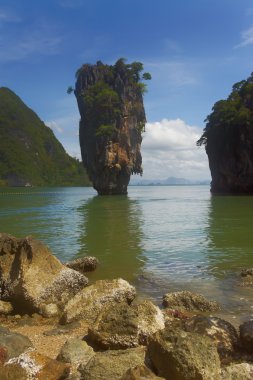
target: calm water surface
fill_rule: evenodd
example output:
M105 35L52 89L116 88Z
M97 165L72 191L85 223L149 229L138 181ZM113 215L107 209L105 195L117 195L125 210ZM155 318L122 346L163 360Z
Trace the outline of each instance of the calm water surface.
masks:
M238 274L243 267L253 267L253 222L252 217L253 197L210 196L209 186L171 186L157 187L129 187L128 196L98 196L92 188L62 188L0 189L0 231L6 232L18 237L32 235L47 244L59 259L65 261L87 255L94 255L99 259L100 265L97 271L89 275L90 281L105 278L123 277L135 285L141 293L159 302L164 292L186 289L200 292L210 298L215 299L223 305L222 316L237 322L253 317L253 290L244 288L238 286Z

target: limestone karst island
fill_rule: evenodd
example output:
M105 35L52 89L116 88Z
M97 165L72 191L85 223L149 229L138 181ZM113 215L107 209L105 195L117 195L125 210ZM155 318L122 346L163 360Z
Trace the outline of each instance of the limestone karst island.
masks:
M212 178L211 187L211 192L215 194L217 193L234 194L253 194L253 132L252 128L253 118L253 72L247 80L243 80L233 85L231 93L226 100L221 100L215 103L213 107L212 112L206 119L206 125L203 134L196 144L200 145L204 145L208 156L210 169Z
M121 58L115 64L110 66L98 61L95 65L84 64L76 73L77 78L74 92L76 97L81 118L79 131L82 160L94 188L101 194L126 194L131 174L142 174L142 162L141 151L142 133L145 127L146 120L143 102L143 94L146 88L143 80L151 79L151 75L147 73L142 74L143 66L139 61L128 64Z

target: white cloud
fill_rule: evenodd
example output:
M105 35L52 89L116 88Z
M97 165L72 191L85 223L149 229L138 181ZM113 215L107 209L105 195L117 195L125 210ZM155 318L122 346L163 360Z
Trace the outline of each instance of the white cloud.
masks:
M246 30L241 33L241 40L242 40L240 44L236 45L235 48L245 47L249 45L253 44L253 27L250 27L250 28Z
M182 119L171 120L163 119L162 121L153 123L147 123L142 145L142 150L144 173L143 177L147 179L161 179L173 176L196 180L204 180L210 177L207 157L204 148L200 148L196 146L196 142L199 138L202 132L200 128L188 125Z
M143 139L141 150L142 152L144 172L143 179L164 179L171 176L185 178L195 180L205 180L210 178L207 156L203 147L197 147L196 142L202 134L202 130L195 126L191 126L180 119L170 120L164 119L159 122L147 123ZM81 158L80 151L78 134L79 114L73 111L63 117L57 118L45 123L52 128L68 153L80 159Z
M59 133L63 133L63 128L55 121L46 121L45 124L54 131L58 132Z

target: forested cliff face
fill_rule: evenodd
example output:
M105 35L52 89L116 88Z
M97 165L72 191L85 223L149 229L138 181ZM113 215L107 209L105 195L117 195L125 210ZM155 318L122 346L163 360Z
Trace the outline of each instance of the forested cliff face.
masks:
M7 88L1 86L0 91L0 186L23 186L27 185L40 186L87 186L90 184L88 180L87 175L81 163L68 155L61 144L56 138L52 130L43 123L34 111L27 107L24 103L14 92Z
M145 73L140 76L143 66L139 61L131 64L126 64L124 59L119 59L115 65L111 66L98 62L94 65L85 64L78 70L75 88L75 93L81 117L79 131L82 160L95 189L101 194L122 194L126 193L131 174L142 174L142 167L141 146L142 138L141 134L144 130L146 121L145 112L143 104L143 94L145 87L141 80L150 78L150 73Z
M196 145L204 145L208 156L210 169L212 178L211 189L211 193L226 193L245 194L249 193L253 194L253 73L249 78L234 85L231 93L227 99L218 101L213 107L212 112L206 119L206 125L203 134Z

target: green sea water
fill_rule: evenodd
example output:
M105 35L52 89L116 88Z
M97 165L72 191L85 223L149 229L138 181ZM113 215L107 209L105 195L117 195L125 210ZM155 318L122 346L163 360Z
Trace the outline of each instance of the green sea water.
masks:
M98 196L92 188L17 188L0 190L0 231L9 233L18 237L32 235L48 245L56 256L63 262L87 255L96 256L100 262L99 268L88 276L91 282L98 279L122 277L135 285L140 293L160 303L164 293L183 289L197 291L211 299L215 299L222 304L222 315L231 320L239 321L251 318L253 314L253 289L239 287L239 273L242 268L253 267L253 197L243 196L211 196L208 186L148 186L144 187L129 187L128 196Z

